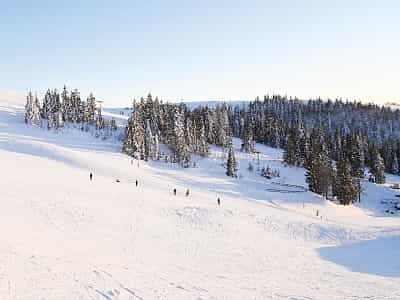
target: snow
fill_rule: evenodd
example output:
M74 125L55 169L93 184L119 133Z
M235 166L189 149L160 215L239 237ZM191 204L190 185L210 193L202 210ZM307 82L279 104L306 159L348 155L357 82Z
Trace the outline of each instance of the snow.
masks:
M400 180L399 176L388 176L388 185L378 185L366 182L361 203L348 207L339 206L301 188L305 186L304 169L286 166L282 162L282 151L257 144L260 164L256 155L238 152L240 141L235 140L236 158L239 163L239 179L225 177L223 163L227 155L220 148L212 147L210 158L193 157L197 167L185 169L179 166L160 162L135 162L120 152L121 142L116 138L105 140L97 139L90 133L71 128L56 132L26 126L23 122L23 98L0 97L0 163L3 173L0 183L2 208L0 212L0 299L400 299L400 264L398 252L400 248L400 213L385 213L391 203L381 204L382 199L396 200L397 191L389 187ZM258 175L257 169L267 166L280 171L280 177L269 180ZM121 129L128 116L113 108L104 112L105 116L116 119ZM250 160L255 168L252 172L246 169ZM189 198L184 195L187 187L191 190ZM89 182L89 172L93 172L94 180ZM216 198L221 197L221 206L217 205ZM177 196L173 196L172 189L177 188ZM137 188L134 183L137 178L140 182Z

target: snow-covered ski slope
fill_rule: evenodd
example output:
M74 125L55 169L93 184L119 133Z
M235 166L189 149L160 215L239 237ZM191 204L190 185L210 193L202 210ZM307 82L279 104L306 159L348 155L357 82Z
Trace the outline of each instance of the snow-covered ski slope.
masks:
M301 299L400 299L400 216L385 213L387 207L379 203L383 199L394 199L395 191L388 187L366 183L366 190L359 205L352 207L338 206L300 188L305 185L303 169L284 166L281 161L282 151L259 145L260 165L257 156L236 152L240 167L240 180L226 177L222 163L225 155L216 147L208 159L195 158L197 167L187 169L159 162L133 162L120 152L120 142L112 139L106 141L94 138L91 134L72 129L56 132L26 126L23 122L23 99L0 99L0 165L2 173L0 183L0 299ZM280 178L270 180L257 176L257 169L267 165L280 171ZM254 172L247 171L249 160L254 165ZM118 111L114 109L108 113L118 118ZM399 177L389 177L390 182L400 181ZM126 117L120 114L119 121L122 125ZM89 182L89 172L93 172L94 180ZM184 196L187 188L191 190L189 197ZM217 206L217 197L221 197L221 206ZM177 196L173 196L172 189L177 188ZM137 188L134 183L136 179L140 182Z

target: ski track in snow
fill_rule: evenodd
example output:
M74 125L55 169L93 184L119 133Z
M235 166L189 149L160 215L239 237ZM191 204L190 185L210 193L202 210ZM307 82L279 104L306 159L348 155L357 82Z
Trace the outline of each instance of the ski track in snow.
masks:
M389 188L390 183L400 182L398 176L388 176L389 183L383 186L367 183L361 203L351 207L339 206L305 190L304 169L286 166L282 162L282 151L259 145L260 165L255 155L236 152L240 168L240 180L225 177L223 165L226 154L214 146L208 160L194 156L197 168L183 169L176 165L154 162L131 163L131 159L119 152L121 144L117 135L107 141L96 139L92 133L70 128L57 132L28 127L23 122L23 100L2 100L0 104L0 158L3 174L0 184L2 207L0 219L0 299L9 299L232 299L400 299L400 263L398 254L400 247L400 214L388 215L381 199L394 199L395 191ZM256 170L264 166L280 170L280 178L268 180L258 175ZM127 117L126 110L111 109L103 115L116 118L121 132ZM249 161L254 165L254 172L247 171ZM94 180L89 182L88 173L93 172ZM216 197L221 197L221 207L216 204ZM172 188L177 188L178 194L173 197ZM183 195L188 187L190 191L190 197ZM239 148L241 142L235 139L235 147ZM137 178L140 186L133 185Z

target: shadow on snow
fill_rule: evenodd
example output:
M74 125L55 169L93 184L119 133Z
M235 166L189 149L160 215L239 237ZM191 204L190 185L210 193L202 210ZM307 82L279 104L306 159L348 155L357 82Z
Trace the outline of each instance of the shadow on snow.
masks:
M400 277L400 261L399 257L400 241L400 236L391 236L372 240L368 240L355 243L340 245L341 246L326 247L318 249L319 255L323 259L345 267L351 271L355 272L388 277Z

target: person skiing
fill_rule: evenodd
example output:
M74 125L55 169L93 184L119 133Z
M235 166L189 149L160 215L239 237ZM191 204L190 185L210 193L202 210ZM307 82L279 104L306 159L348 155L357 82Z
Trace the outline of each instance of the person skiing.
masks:
M135 182L136 188L138 185L138 180L136 180Z
M89 178L90 176L90 181L92 181L93 175L91 172L90 174Z
M173 193L176 197L176 188L173 189Z
M190 196L189 195L189 189L187 189L186 192L186 197Z
M217 201L218 205L220 205L220 198L218 196Z

